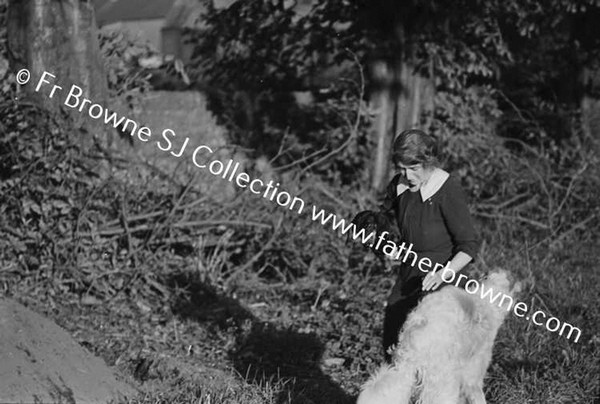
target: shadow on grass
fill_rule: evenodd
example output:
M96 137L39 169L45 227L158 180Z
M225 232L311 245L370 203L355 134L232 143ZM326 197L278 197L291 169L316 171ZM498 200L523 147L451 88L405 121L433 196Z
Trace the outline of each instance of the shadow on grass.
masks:
M278 403L306 404L311 403L344 404L353 402L352 398L348 395L326 375L322 372L319 366L324 349L323 343L314 335L298 333L292 330L278 330L272 325L255 323L250 333L231 355L235 368L250 381L272 380L276 382L286 382L286 388L280 393Z
M279 330L276 324L263 323L256 318L236 300L223 295L191 274L180 273L172 276L167 283L172 289L185 288L186 293L176 294L180 297L172 304L172 310L175 315L198 322L206 326L214 326L224 329L231 329L232 324L237 326L235 347L229 351L229 356L235 369L249 383L263 386L267 383L281 390L277 394L277 403L310 404L348 404L353 402L352 397L347 394L320 369L320 364L324 350L324 345L316 336L291 330ZM241 325L248 322L252 325L244 331Z
M172 274L167 281L167 285L175 292L176 299L172 302L171 307L173 313L183 319L189 319L194 321L223 329L227 329L231 325L240 325L247 320L254 321L256 320L248 310L241 306L237 300L223 295L212 286L201 281L198 276L189 272L182 272L180 273Z

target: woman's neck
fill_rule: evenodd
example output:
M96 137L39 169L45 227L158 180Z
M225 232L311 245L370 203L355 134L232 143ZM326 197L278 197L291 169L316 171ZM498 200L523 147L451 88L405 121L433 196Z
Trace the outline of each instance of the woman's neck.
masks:
M431 178L436 169L437 168L433 166L424 170L425 177L424 179L423 186L427 184Z

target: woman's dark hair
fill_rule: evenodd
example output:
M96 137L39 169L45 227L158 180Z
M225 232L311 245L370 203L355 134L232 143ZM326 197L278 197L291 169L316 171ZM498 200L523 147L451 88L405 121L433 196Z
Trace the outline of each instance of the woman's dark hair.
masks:
M393 143L392 156L394 163L401 163L408 166L420 164L426 167L436 166L438 163L438 148L436 139L432 136L419 129L410 129L399 133Z

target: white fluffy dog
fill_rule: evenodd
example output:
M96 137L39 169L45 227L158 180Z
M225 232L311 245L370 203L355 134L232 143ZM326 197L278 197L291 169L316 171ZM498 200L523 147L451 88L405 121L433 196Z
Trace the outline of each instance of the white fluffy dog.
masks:
M496 271L482 281L477 292L470 294L461 287L448 286L423 298L419 305L410 313L399 335L398 347L395 352L393 365L382 366L363 387L357 404L409 404L412 398L419 404L456 404L460 403L485 404L485 397L482 389L484 376L491 360L493 343L498 330L507 314L507 307L513 303L507 299L499 306L503 294L510 295L510 283L506 271ZM482 299L482 292L493 289L492 298L500 292L500 296L492 304L489 297ZM473 292L473 286L468 291Z

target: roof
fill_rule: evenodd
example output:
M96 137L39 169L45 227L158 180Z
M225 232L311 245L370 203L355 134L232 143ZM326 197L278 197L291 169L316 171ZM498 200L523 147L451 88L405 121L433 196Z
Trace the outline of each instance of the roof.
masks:
M166 16L164 27L166 28L175 27L179 28L184 27L192 27L198 25L201 15L206 11L206 7L202 3L197 0L175 0L174 5Z
M174 27L198 26L200 16L206 9L204 2L197 0L92 0L96 11L96 19L99 26L110 24L123 21L132 21L158 19L165 19L165 28ZM301 15L306 15L310 10L314 0L298 0L295 4L296 11ZM226 8L238 0L212 0L214 6L219 9Z
M160 19L165 18L175 2L175 0L108 0L96 10L96 17L99 27L108 24L120 21ZM97 1L96 5L102 2Z

